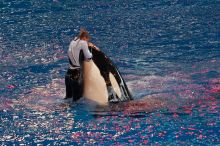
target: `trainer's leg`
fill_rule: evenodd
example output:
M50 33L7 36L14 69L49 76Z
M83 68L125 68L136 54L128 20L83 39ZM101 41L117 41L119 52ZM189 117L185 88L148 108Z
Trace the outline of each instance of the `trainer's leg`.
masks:
M71 82L73 82L68 72L67 72L65 76L65 81L66 91L66 95L65 99L72 98L73 96L73 92L72 85L73 83Z
M73 101L77 101L78 100L82 97L81 88L80 83L79 85L78 81L74 81L73 85L74 83L73 90Z
M82 92L80 91L82 91L82 87L80 83L79 84L80 76L80 70L78 69L76 70L74 70L73 77L74 81L73 82L73 87L72 85L73 89L72 87L73 93L73 101L75 101L79 100L82 96Z

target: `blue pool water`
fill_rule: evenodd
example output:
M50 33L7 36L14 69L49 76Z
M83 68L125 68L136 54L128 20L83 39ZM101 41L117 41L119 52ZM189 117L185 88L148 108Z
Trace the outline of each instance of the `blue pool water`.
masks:
M220 2L216 0L160 0L156 1L126 0L102 1L44 0L0 0L0 133L0 145L21 144L25 145L38 144L44 145L48 144L53 145L184 145L216 145L220 144L220 28ZM134 101L102 107L96 106L88 106L88 102L83 100L76 104L63 100L65 94L64 77L68 65L67 50L70 41L78 32L81 27L87 28L92 36L92 41L106 53L118 66L134 96Z

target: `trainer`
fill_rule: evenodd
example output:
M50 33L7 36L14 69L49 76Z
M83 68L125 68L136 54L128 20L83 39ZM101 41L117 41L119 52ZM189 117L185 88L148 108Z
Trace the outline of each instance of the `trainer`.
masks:
M69 67L67 72L65 76L66 94L66 95L65 99L72 98L73 96L73 101L79 100L82 95L82 88L80 82L80 72L81 68L80 59L80 52L82 52L84 57L84 61L88 61L92 59L92 54L89 49L89 46L92 46L98 50L99 50L98 48L91 43L89 43L90 38L89 34L86 30L82 29L81 28L80 33L74 40L72 40L69 46L68 53L69 63Z

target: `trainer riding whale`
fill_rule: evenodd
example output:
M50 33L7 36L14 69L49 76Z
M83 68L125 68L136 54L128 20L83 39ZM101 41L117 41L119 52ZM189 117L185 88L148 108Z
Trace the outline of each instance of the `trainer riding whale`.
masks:
M81 30L79 36L72 41L71 41L68 52L69 62L70 65L65 77L66 91L66 98L73 98L73 101L76 101L82 97L84 97L99 104L106 104L109 102L115 102L128 101L133 99L128 88L125 82L120 73L116 67L110 59L99 49L94 45L92 43L88 43L90 37L87 31Z

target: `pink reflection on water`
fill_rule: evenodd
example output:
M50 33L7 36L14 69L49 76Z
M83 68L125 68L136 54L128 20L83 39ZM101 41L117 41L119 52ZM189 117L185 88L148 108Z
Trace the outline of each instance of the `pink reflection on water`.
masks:
M16 87L13 85L8 85L7 87L8 89L12 89Z
M13 101L9 99L8 99L5 97L0 96L0 112L2 110L6 110L13 109Z
M211 88L210 92L213 93L220 93L220 78L216 78L211 80L210 79L209 83L211 87Z
M62 109L68 107L69 107L70 104L69 103L65 103L63 99L65 94L65 90L63 81L61 80L54 79L51 83L41 87L34 88L27 94L21 95L18 101L19 104L22 105L27 108L34 110L48 112L52 112L56 110L57 109Z

